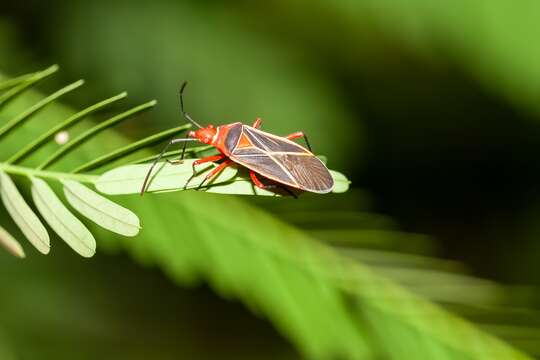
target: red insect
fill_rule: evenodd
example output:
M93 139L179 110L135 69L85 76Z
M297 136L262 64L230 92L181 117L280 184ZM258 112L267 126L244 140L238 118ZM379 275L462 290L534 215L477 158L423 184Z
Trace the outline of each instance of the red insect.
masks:
M284 137L277 136L260 130L261 121L258 117L252 126L245 125L239 122L215 127L211 124L204 128L195 121L184 111L183 100L183 92L188 82L183 82L180 92L180 105L183 116L191 123L199 128L197 131L190 131L187 138L172 139L167 145L152 165L146 177L141 192L141 196L146 190L148 181L154 167L171 145L182 142L184 143L182 154L180 160L169 162L175 164L181 163L184 156L187 142L192 141L198 141L215 147L220 153L219 155L209 156L193 162L193 178L196 174L196 166L204 163L225 160L209 172L199 186L216 176L226 167L234 162L249 169L251 179L256 186L262 189L273 188L277 186L285 186L315 193L327 193L333 190L334 183L333 178L323 162L312 153L310 145L306 136L303 132L296 132ZM265 185L259 180L258 174L275 182L277 184ZM307 149L291 140L304 137L308 149ZM284 187L293 197L294 194Z

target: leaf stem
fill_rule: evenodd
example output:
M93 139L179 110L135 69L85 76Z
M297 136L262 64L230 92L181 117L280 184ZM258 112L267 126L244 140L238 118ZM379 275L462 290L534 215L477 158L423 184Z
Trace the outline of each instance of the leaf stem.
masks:
M83 110L73 115L37 138L24 147L18 152L8 159L5 163L14 164L19 162L35 151L52 138L55 134L76 124L88 116L115 102L124 98L128 95L125 91L117 95L90 106Z
M59 90L38 102L14 118L2 127L0 129L0 138L4 136L15 128L20 125L48 105L60 97L76 89L84 84L84 80L79 80Z
M181 132L190 128L192 124L188 124L163 131L145 138L109 153L97 158L78 167L71 172L76 173L93 170L103 166L121 157L126 156L140 149L154 145Z
M73 140L59 149L40 165L36 168L41 171L55 163L66 155L71 151L102 131L119 123L140 112L146 111L153 107L157 103L156 100L152 100L113 117L97 125L83 133Z
M6 163L0 163L0 171L16 175L20 175L29 177L33 176L46 179L51 179L60 181L63 180L72 180L85 183L93 183L97 180L98 176L93 175L81 174L76 174L43 170L8 164Z

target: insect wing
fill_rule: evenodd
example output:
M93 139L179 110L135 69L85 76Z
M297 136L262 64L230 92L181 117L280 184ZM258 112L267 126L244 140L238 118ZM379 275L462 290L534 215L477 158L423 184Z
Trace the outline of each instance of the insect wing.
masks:
M263 132L248 126L243 126L242 132L236 145L229 156L232 160L274 181L307 191L318 193L326 193L331 191L333 187L333 178L324 164L307 149L287 139Z

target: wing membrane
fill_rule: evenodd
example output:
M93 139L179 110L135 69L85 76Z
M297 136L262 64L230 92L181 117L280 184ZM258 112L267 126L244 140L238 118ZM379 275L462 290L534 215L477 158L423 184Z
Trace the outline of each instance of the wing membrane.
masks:
M243 134L247 136L253 145L249 147L234 148L230 155L232 160L270 179L289 186L316 193L326 193L331 191L333 187L333 179L325 165L309 151L301 146L287 139L278 137L244 125Z
M273 154L271 155L279 161L291 175L294 180L304 189L314 192L322 192L322 193L331 191L333 187L333 178L324 164L316 156L301 156L297 154Z
M243 129L244 133L250 139L254 146L266 151L271 152L290 152L302 154L310 154L312 153L300 145L292 141L285 138L281 137L255 129L251 127L243 125Z

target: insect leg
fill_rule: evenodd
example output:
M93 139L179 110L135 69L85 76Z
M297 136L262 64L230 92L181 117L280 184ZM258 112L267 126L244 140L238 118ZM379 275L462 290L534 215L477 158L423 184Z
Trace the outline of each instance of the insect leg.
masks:
M262 121L261 118L256 118L256 119L252 126L253 128L258 129L260 126Z
M310 144L307 137L303 132L299 131L300 132L295 132L291 134L286 136L287 139L291 140L303 137L310 152L312 151Z
M287 187L285 186L280 185L276 185L276 187L278 187L282 189L288 193L290 195L296 199L298 199L298 196L292 191Z
M252 170L250 170L249 173L251 179L255 186L261 189L263 189L267 188L267 185L263 184L257 177L254 171Z
M222 153L218 155L210 156L203 158L197 160L192 163L192 168L193 172L191 176L186 183L184 187L184 189L186 189L188 184L190 183L193 178L197 175L196 166L202 164L209 162L219 161L225 157Z
M181 155L180 160L181 162L184 159L186 148L187 143L186 142L183 146Z
M166 159L167 162L172 165L178 165L183 163L184 157L185 155L187 142L184 142L184 145L183 145L181 154L180 159L172 160Z
M159 155L156 159L152 164L148 172L145 177L141 191L140 195L142 196L146 190L151 174L155 166L163 156L170 146L177 143L182 142L186 143L189 141L197 141L196 139L186 138L175 138L177 139L172 139L163 149Z
M287 193L297 199L297 195L293 193L290 189L285 186L272 184L266 185L261 182L257 177L255 172L251 170L250 170L249 174L251 179L255 186L261 189L267 189L280 188L287 192Z
M228 166L233 162L229 158L222 163L216 167L209 173L207 174L203 180L199 185L197 188L197 190L201 188L205 182L210 180L214 177L216 176Z
M194 172L196 172L195 170L195 166L209 162L219 161L225 157L225 155L221 154L217 155L214 155L199 159L193 162L192 169L193 167Z

